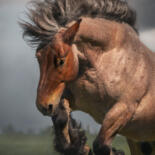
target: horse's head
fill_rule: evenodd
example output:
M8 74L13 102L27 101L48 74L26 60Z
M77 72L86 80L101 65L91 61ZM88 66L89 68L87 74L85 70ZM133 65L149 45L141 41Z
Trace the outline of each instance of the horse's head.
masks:
M77 75L78 71L78 60L73 50L71 45L75 35L78 30L80 22L80 20L74 24L69 28L66 30L62 30L56 34L51 43L47 46L42 49L41 49L36 52L36 56L38 60L40 69L40 79L37 92L37 99L36 103L39 110L45 115L52 115L52 114L58 105L61 99L65 86L66 82L73 80L74 80Z

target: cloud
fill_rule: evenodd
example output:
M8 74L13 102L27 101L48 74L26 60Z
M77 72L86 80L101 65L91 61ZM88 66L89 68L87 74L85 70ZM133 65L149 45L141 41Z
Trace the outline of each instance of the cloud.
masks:
M138 27L142 30L147 29L155 28L155 2L154 0L128 0L129 3L132 7L133 8L136 10L137 14L137 23Z
M143 43L149 48L153 51L155 51L155 27L154 29L146 30L140 33L140 38Z

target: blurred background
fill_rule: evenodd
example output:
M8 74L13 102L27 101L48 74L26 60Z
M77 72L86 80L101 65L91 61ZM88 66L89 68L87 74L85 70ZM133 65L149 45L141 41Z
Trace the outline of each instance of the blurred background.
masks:
M21 154L23 155L30 154L28 155L34 154L35 150L40 150L35 154L40 155L51 154L51 148L52 144L50 136L49 136L52 124L51 119L47 117L42 116L38 111L35 105L36 91L39 78L39 70L37 62L35 58L35 50L30 48L24 41L22 37L22 31L17 22L21 19L25 19L24 11L26 11L26 7L28 0L0 0L0 154L5 155ZM130 4L137 12L137 26L139 30L141 40L153 51L155 51L155 0L128 0ZM84 113L80 112L73 112L73 117L77 120L82 122L82 128L89 130L90 139L92 139L99 129L100 125L95 122L90 116ZM124 140L122 140L120 145L124 144Z

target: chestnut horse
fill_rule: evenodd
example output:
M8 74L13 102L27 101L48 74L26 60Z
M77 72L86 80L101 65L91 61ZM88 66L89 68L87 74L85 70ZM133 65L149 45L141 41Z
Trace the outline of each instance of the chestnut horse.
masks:
M95 155L102 155L115 154L110 147L112 139L118 133L126 137L128 140L132 155L153 155L153 147L155 139L155 54L148 49L139 39L135 26L136 16L134 11L128 6L127 2L119 0L46 0L43 2L35 2L35 8L30 10L29 16L31 21L22 24L24 31L24 35L30 37L30 43L37 46L36 56L38 60L40 69L40 80L37 92L37 100L36 104L39 110L45 115L54 117L56 110L63 99L67 99L72 110L80 110L90 114L98 123L102 124L100 131L94 143L94 150Z

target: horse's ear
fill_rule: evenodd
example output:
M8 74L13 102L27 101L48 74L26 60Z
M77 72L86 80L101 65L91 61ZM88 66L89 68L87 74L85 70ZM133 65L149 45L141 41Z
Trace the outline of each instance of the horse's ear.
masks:
M63 38L64 42L69 43L67 44L72 44L72 43L77 32L79 28L80 24L82 20L83 19L79 19L78 21L65 31L64 35L63 33Z

